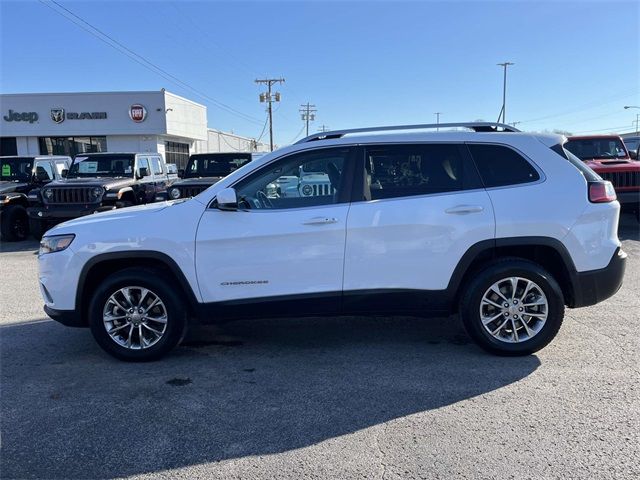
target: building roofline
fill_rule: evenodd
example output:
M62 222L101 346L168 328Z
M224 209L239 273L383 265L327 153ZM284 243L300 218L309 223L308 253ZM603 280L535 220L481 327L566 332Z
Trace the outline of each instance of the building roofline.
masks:
M25 96L44 96L67 95L110 95L133 94L169 93L165 89L159 90L148 90L114 91L100 91L78 92L34 92L12 93L0 93L0 97ZM177 96L174 93L170 95Z

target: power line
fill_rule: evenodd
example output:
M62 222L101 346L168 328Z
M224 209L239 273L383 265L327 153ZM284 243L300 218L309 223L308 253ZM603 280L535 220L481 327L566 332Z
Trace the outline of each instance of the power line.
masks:
M330 127L324 124L318 128L318 132L325 132L330 131Z
M294 143L300 136L304 130L305 129L305 125L303 123L303 125L298 132L294 137L289 143Z
M54 0L47 2L43 0L38 0L44 5L109 46L130 58L140 65L162 77L166 80L177 85L187 89L199 96L207 100L217 107L241 118L246 121L260 125L262 121L257 119L221 102L181 80L123 44ZM66 13L66 14L52 6L51 3L55 5Z
M637 95L637 89L632 91L627 91L623 93L622 92L613 96L600 100L583 104L575 108L557 113L531 119L527 119L521 122L523 123L534 123L540 121L567 115L574 113L599 107L618 100L632 96ZM634 93L627 93L632 92Z

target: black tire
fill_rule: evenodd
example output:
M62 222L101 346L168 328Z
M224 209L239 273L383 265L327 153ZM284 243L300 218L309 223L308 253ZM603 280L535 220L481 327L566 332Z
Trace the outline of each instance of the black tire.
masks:
M553 340L560 328L564 317L564 298L560 287L555 279L544 269L536 263L521 258L504 258L493 263L478 271L472 276L472 280L466 285L461 301L459 311L465 327L468 333L480 347L493 354L512 356L528 355L541 349ZM483 326L480 311L481 301L486 291L496 282L509 277L519 277L532 281L540 287L547 300L547 317L545 322L537 333L528 339L517 343L509 343L498 339L491 335Z
M24 240L28 237L29 231L28 215L25 208L21 205L8 205L2 213L2 221L0 227L0 231L3 241L19 241Z
M172 281L161 271L149 268L139 268L135 267L125 269L108 276L98 287L92 296L89 307L89 325L96 342L108 353L121 360L135 362L153 361L163 357L179 343L185 335L188 321L187 309L177 292L171 288ZM160 298L166 308L166 329L164 333L156 343L146 348L135 350L120 345L109 335L103 321L103 310L110 296L119 289L128 286L137 286L149 289Z
M48 224L44 221L32 218L29 218L29 229L32 236L37 240L41 240L44 235L48 229Z

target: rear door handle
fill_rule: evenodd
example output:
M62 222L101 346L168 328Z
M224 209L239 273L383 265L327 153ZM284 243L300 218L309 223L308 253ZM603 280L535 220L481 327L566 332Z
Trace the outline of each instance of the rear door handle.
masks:
M305 222L304 221L304 225L323 225L337 223L338 219L330 217L314 217Z
M464 215L474 213L480 213L485 209L481 206L473 205L459 205L445 210L445 213L449 214Z

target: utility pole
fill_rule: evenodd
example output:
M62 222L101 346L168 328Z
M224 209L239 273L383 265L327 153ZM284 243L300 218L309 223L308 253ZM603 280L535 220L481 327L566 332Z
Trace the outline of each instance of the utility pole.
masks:
M306 104L300 105L301 107L300 111L301 115L301 119L306 122L306 136L310 135L309 134L309 122L315 120L315 114L317 111L316 106L311 104L308 101Z
M522 123L521 121L516 121L509 124L512 125L514 127L518 126L516 125Z
M268 103L268 109L269 130L270 138L270 151L273 151L273 135L272 102L279 102L281 99L280 92L275 92L272 96L272 86L277 83L281 84L285 82L285 78L269 78L265 79L255 79L256 84L267 84L267 92L261 93L259 97L261 103Z
M441 112L434 112L435 116L436 114L437 120L436 124L439 125L440 121L440 115L443 113ZM437 127L437 131L439 131L439 127Z
M635 131L636 129L636 135L639 135L640 127L640 114L636 114L636 118L635 122L633 122L636 126ZM640 106L624 106L624 109L640 109Z
M324 124L319 127L318 132L325 132L330 131L330 129L326 124L325 126Z
M515 64L511 62L503 62L496 65L504 67L503 86L503 100L501 112L502 118L502 123L506 123L506 93L507 71L507 67ZM498 122L500 122L500 115L498 118Z

